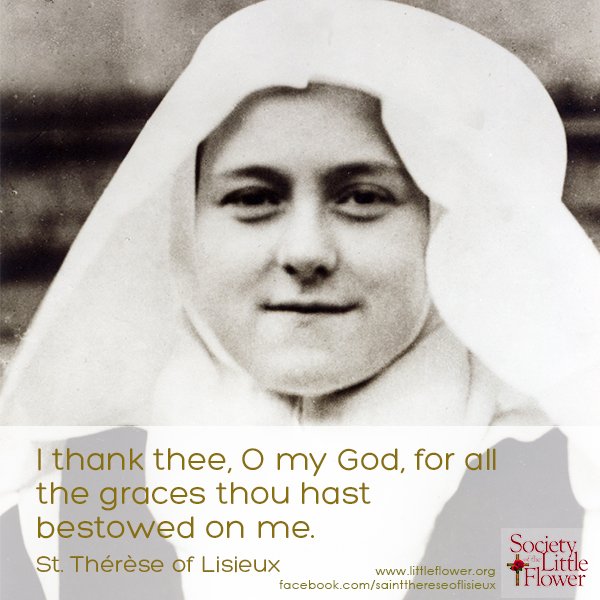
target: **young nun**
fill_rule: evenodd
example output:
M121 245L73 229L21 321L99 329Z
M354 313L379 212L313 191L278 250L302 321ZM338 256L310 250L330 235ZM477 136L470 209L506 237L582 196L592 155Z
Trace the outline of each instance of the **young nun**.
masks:
M600 423L600 257L561 200L566 160L565 132L553 103L535 76L515 57L486 38L434 14L392 2L353 0L312 1L266 0L234 14L207 34L189 65L149 121L81 231L10 368L0 406L3 425L180 425L575 425ZM572 439L573 486L591 510L600 505L600 491L580 476L578 465L595 458L592 439Z

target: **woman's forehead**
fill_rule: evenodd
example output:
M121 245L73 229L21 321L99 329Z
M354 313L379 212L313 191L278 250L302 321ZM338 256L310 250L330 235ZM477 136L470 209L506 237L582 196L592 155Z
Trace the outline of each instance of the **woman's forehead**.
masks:
M262 91L247 98L238 107L203 143L202 168L217 173L235 170L250 164L296 164L300 161L327 167L331 163L377 162L397 166L400 162L381 122L379 100L359 90L323 84L312 84L305 89L277 88Z

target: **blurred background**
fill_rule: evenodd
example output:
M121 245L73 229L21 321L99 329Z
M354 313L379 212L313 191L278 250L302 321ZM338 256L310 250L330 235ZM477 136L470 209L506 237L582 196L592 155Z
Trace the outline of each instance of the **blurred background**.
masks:
M0 85L2 109L0 225L1 249L0 363L7 363L81 225L153 109L190 59L200 39L217 22L252 1L241 0L2 0L0 49L1 65ZM564 200L600 248L600 2L596 0L410 0L405 3L425 8L471 27L517 54L541 78L553 97L565 122L570 154Z

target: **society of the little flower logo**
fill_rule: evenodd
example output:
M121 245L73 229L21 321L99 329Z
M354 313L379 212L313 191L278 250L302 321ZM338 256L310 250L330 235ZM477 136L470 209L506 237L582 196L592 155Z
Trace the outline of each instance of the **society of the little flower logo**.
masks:
M505 568L513 574L507 582L513 589L518 588L524 592L526 588L531 591L552 589L556 592L584 586L589 566L587 561L582 555L579 530L557 529L550 530L532 529L521 530L503 530L503 553L509 560Z

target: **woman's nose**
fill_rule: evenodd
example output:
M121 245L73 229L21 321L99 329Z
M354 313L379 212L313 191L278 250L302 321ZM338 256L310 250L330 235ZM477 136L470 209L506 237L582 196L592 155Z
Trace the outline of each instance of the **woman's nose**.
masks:
M285 229L279 241L276 258L279 266L289 275L306 284L313 283L326 278L336 270L338 263L338 251L332 226L319 206L313 206L310 202L297 208L292 208L287 216Z

